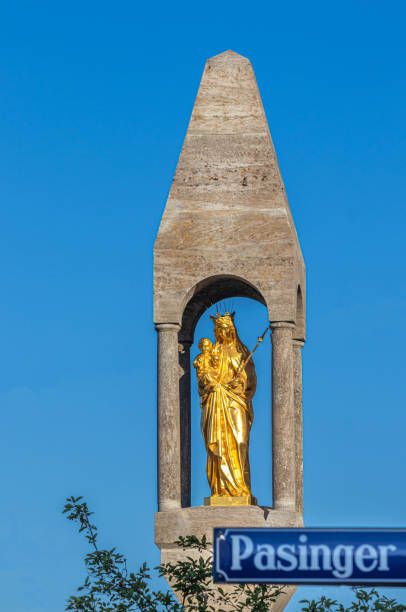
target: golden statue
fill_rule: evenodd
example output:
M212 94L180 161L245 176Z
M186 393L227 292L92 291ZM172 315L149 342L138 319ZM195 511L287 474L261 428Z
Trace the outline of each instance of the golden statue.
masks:
M199 342L199 347L202 352L196 357L193 364L196 369L199 393L201 400L202 416L201 425L207 453L207 475L212 497L205 499L205 505L247 505L256 504L256 500L252 496L250 488L249 437L253 419L252 398L256 389L256 379L255 368L248 349L240 340L234 324L234 314L225 313L211 318L215 323L214 334L216 340L214 346L208 338L202 338Z

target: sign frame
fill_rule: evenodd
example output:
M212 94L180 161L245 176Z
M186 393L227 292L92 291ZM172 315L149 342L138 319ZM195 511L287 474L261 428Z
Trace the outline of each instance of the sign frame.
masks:
M393 535L400 534L404 536L406 546L406 528L352 528L340 527L336 528L318 527L285 527L281 528L265 527L258 528L254 527L219 527L213 529L213 583L218 584L258 584L262 583L291 585L336 586L343 585L365 587L406 587L406 547L404 553L405 561L405 571L404 578L390 578L386 577L381 579L339 578L298 579L297 576L292 578L287 575L280 579L259 576L255 578L230 578L220 564L221 557L220 544L231 532L236 532L236 536L253 533L258 534L262 533L280 535L287 534L308 535L313 533L358 534L372 534Z

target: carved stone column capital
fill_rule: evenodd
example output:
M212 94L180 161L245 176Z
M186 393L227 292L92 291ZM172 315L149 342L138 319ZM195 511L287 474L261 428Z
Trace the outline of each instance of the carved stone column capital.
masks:
M155 323L155 328L157 332L177 331L177 333L180 329L180 325L177 323L166 322L164 323Z
M270 323L270 325L272 332L275 330L282 329L280 328L285 329L285 328L293 330L295 329L295 324L289 321L275 321Z

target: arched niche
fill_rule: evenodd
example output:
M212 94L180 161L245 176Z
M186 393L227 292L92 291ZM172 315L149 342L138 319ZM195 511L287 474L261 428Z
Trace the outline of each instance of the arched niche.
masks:
M213 305L222 300L235 297L245 297L253 299L267 306L265 299L260 292L254 285L240 277L232 276L217 275L208 278L195 285L195 286L188 294L186 298L182 316L181 328L179 334L180 341L193 343L194 332L197 322L205 311Z
M237 297L244 297L253 299L267 307L266 301L258 289L251 283L237 276L216 275L208 278L198 283L190 291L186 297L183 309L181 328L179 332L179 364L180 368L179 377L180 425L180 436L181 446L180 450L181 472L181 501L182 507L189 507L191 503L191 387L190 348L194 339L194 334L197 323L206 310L221 300Z

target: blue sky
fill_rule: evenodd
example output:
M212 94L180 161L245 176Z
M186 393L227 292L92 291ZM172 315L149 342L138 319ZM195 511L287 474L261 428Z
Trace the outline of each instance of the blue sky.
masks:
M8 612L56 612L84 577L82 558L87 546L60 513L66 495L84 495L95 512L104 546L118 546L134 568L146 559L153 566L160 559L152 540L156 500L155 333L152 323L152 248L206 58L230 48L250 58L254 67L307 266L308 280L308 341L304 349L305 521L308 526L405 526L405 324L404 246L406 129L405 8L404 2L253 2L194 3L18 2L3 2L0 24L0 229L1 319L0 368L2 499L0 506L0 585L2 609ZM261 382L255 401L256 420L252 434L253 489L263 504L270 500L269 397L269 338L256 359ZM194 386L193 459L193 503L198 504L207 492ZM264 310L260 305L237 301L241 337L249 346L263 330ZM297 593L287 610L298 610L298 599L322 592L313 586ZM198 325L197 337L211 332L207 313ZM328 591L335 596L349 598L345 588ZM396 591L401 602L406 603L404 591Z

